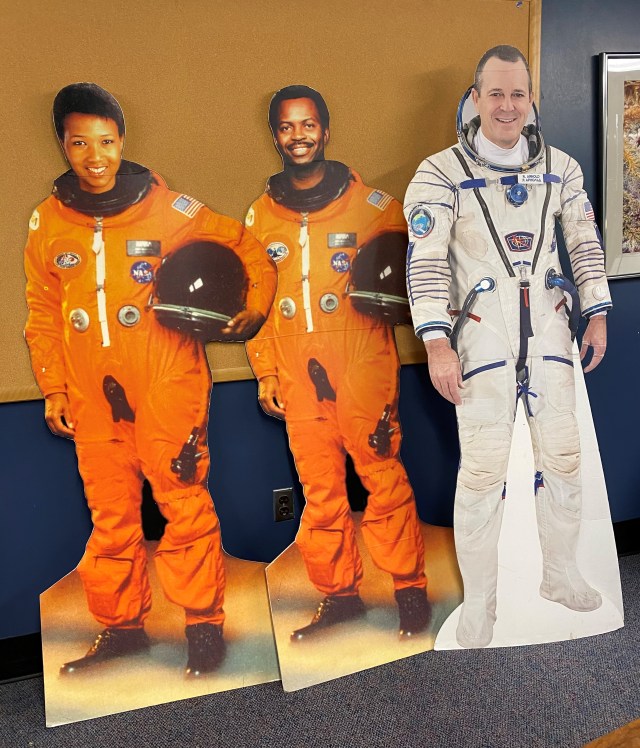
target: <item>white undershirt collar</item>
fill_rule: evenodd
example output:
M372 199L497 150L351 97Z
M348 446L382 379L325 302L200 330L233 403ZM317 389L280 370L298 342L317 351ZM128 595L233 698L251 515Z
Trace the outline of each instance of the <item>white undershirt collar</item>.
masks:
M473 146L476 152L483 160L503 166L520 166L528 161L529 157L529 149L527 140L522 134L518 141L512 148L506 149L500 147L485 137L480 126L473 140Z

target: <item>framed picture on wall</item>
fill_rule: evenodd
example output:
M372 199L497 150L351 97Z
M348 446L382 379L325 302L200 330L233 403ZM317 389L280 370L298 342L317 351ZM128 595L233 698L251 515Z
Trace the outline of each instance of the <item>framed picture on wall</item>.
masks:
M640 53L600 53L600 62L602 93L602 154L603 234L606 257L606 271L609 278L635 276L640 275Z

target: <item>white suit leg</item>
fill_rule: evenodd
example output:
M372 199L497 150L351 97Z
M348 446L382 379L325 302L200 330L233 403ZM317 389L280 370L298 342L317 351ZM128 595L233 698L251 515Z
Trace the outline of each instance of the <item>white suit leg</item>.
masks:
M481 371L485 364L465 365L465 386L463 392L463 404L457 409L461 455L454 510L454 529L457 557L464 584L464 600L456 635L459 645L470 648L483 647L490 643L496 618L496 588L498 565L497 547L503 513L507 468L513 429L515 390L513 365L503 362Z
M536 509L543 560L543 575L540 593L544 598L560 603L573 610L590 611L600 607L602 601L599 593L588 585L577 568L576 556L581 520L582 489L580 470L580 448L578 427L575 416L575 390L573 369L568 358L555 356L547 356L535 361L531 375L531 388L537 395L528 417L531 430L536 470Z

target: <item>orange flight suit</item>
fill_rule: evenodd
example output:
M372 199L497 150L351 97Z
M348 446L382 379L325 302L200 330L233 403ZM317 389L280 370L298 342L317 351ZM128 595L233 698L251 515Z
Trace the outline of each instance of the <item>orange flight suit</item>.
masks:
M323 595L355 595L362 580L362 566L345 487L345 451L351 455L357 472L370 495L362 521L363 536L375 564L392 575L395 589L425 586L424 551L413 493L399 455L401 435L397 412L399 363L392 329L384 323L355 311L345 293L356 249L382 230L407 230L401 206L392 196L364 185L359 175L351 170L348 186L338 198L319 210L305 214L289 209L264 193L250 208L245 223L276 261L278 272L278 290L269 318L257 337L247 343L248 356L257 379L276 374L284 401L289 442L307 501L296 540L312 583ZM390 408L391 445L387 455L380 455L368 442L386 406ZM309 370L316 361L315 384ZM335 391L335 401L325 396L330 390Z
M141 627L149 611L151 600L140 515L141 489L144 476L151 482L154 498L168 523L156 552L157 571L168 599L186 609L186 624L223 622L224 573L219 526L207 485L209 462L206 434L211 378L202 343L162 326L147 307L156 270L170 250L197 240L212 240L229 246L242 258L249 280L247 306L267 315L275 288L276 274L259 243L236 221L214 213L194 199L168 190L157 176L142 200L101 221L67 207L53 195L39 205L31 219L25 260L29 314L26 331L35 377L44 396L66 391L75 428L76 451L94 528L78 568L93 616L106 627ZM195 427L199 428L197 450L200 454L194 478L185 483L170 467ZM117 420L103 389L106 375L121 385L134 418ZM104 320L101 324L97 280L101 253L104 258ZM132 307L140 319L130 326Z

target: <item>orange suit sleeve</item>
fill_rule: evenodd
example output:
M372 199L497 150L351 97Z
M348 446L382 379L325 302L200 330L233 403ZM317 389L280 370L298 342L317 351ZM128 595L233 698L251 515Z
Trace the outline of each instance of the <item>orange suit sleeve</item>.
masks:
M269 316L257 335L246 343L247 356L255 376L259 380L267 376L277 376L278 371L274 341L274 326L273 322L276 311L275 306L272 306ZM260 211L258 201L249 210L245 222L248 229L254 236L260 237ZM268 257L267 252L263 249L264 254ZM269 258L272 263L275 268L275 263Z
M47 266L45 255L46 228L43 224L41 213L37 208L33 213L29 226L29 234L24 256L27 281L26 295L29 312L25 329L25 337L30 351L32 368L38 385L44 396L66 391L66 372L63 350L63 321L60 294L59 279Z
M203 207L199 210L197 218L199 222L198 230L203 238L219 242L232 249L243 263L249 283L246 306L259 312L267 319L274 299L277 283L277 271L274 263L258 240L237 221Z

